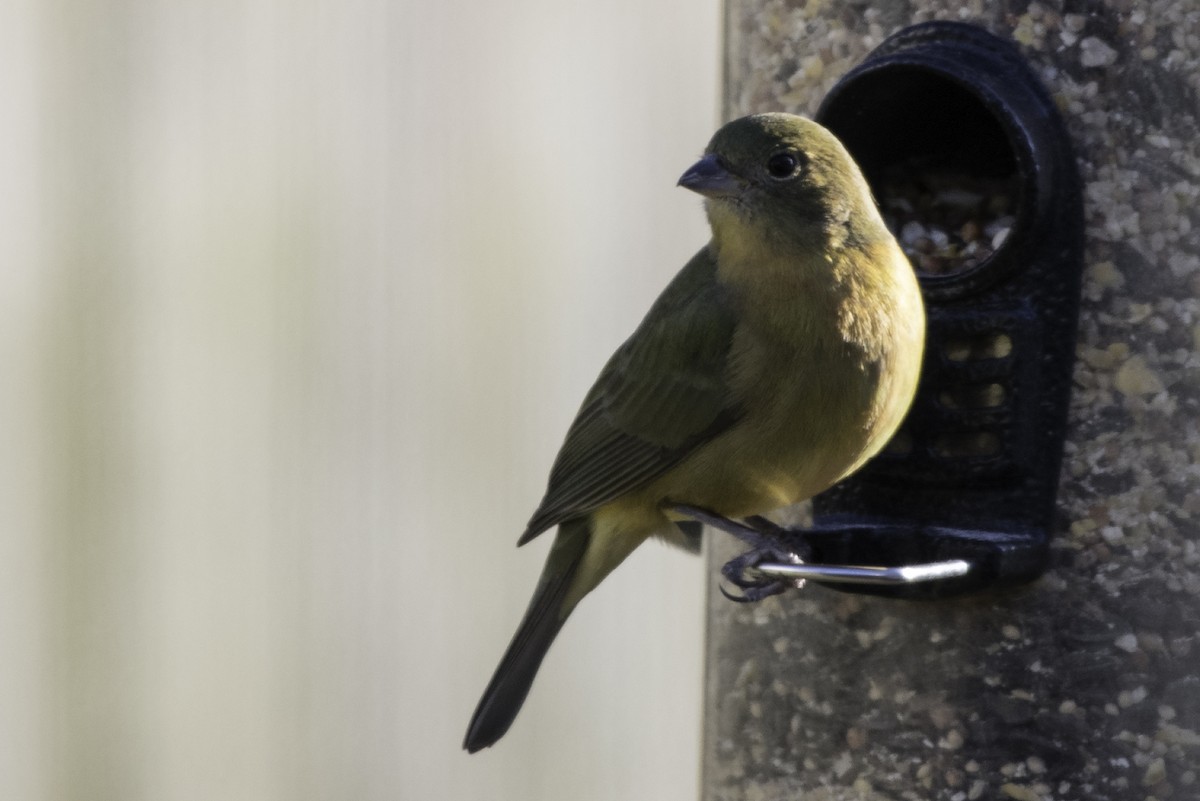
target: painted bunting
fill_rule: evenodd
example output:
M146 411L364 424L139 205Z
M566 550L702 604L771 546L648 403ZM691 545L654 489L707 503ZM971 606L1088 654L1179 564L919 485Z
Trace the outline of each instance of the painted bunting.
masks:
M730 518L757 515L810 498L853 472L887 443L910 406L920 371L925 321L919 287L911 265L882 220L863 175L839 141L820 125L796 115L773 113L740 118L718 129L701 159L683 174L678 184L703 195L713 237L670 282L631 337L613 354L584 400L552 468L546 493L518 543L523 544L557 524L558 531L530 604L470 722L463 747L471 752L493 745L509 729L555 636L578 602L650 535L689 545L672 507L680 503Z

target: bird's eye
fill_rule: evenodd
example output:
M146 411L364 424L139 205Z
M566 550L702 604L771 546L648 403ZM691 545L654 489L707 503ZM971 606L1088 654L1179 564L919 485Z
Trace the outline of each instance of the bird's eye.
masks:
M794 153L788 152L781 152L773 155L769 158L766 165L768 173L772 178L779 179L784 179L792 177L795 173L800 163L799 159Z

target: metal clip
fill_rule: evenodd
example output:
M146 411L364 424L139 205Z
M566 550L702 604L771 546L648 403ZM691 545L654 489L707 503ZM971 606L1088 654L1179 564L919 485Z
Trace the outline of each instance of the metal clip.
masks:
M962 577L967 575L972 565L966 560L957 559L937 562L893 567L816 564L803 563L799 564L765 563L747 570L769 578L787 581L810 580L820 583L876 585L881 586L906 585Z

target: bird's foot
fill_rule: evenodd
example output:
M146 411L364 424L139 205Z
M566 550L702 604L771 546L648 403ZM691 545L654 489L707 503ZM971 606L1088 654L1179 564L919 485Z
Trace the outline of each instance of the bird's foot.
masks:
M785 529L766 519L758 516L749 518L743 523L729 519L700 508L683 505L674 505L672 510L731 534L749 545L751 549L726 563L721 570L723 576L742 592L733 594L720 586L720 591L729 600L740 603L757 602L791 588L801 588L805 582L801 579L783 579L768 577L758 572L757 567L766 564L798 564L803 562L793 538L789 538Z
M768 548L750 550L728 561L721 569L721 573L728 581L739 589L741 593L732 593L723 586L719 587L723 596L729 600L740 603L756 602L793 588L800 589L804 583L803 579L789 579L770 578L757 571L758 566L765 564L796 564L800 561L793 553Z

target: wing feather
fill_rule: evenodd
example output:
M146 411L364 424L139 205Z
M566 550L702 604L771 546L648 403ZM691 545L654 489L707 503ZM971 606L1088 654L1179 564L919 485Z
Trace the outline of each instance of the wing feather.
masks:
M728 358L737 318L731 298L716 278L716 265L705 248L696 255L666 288L632 336L613 355L585 399L551 470L547 492L520 540L522 544L553 525L592 510L657 479L698 446L732 425L741 413L727 383Z

